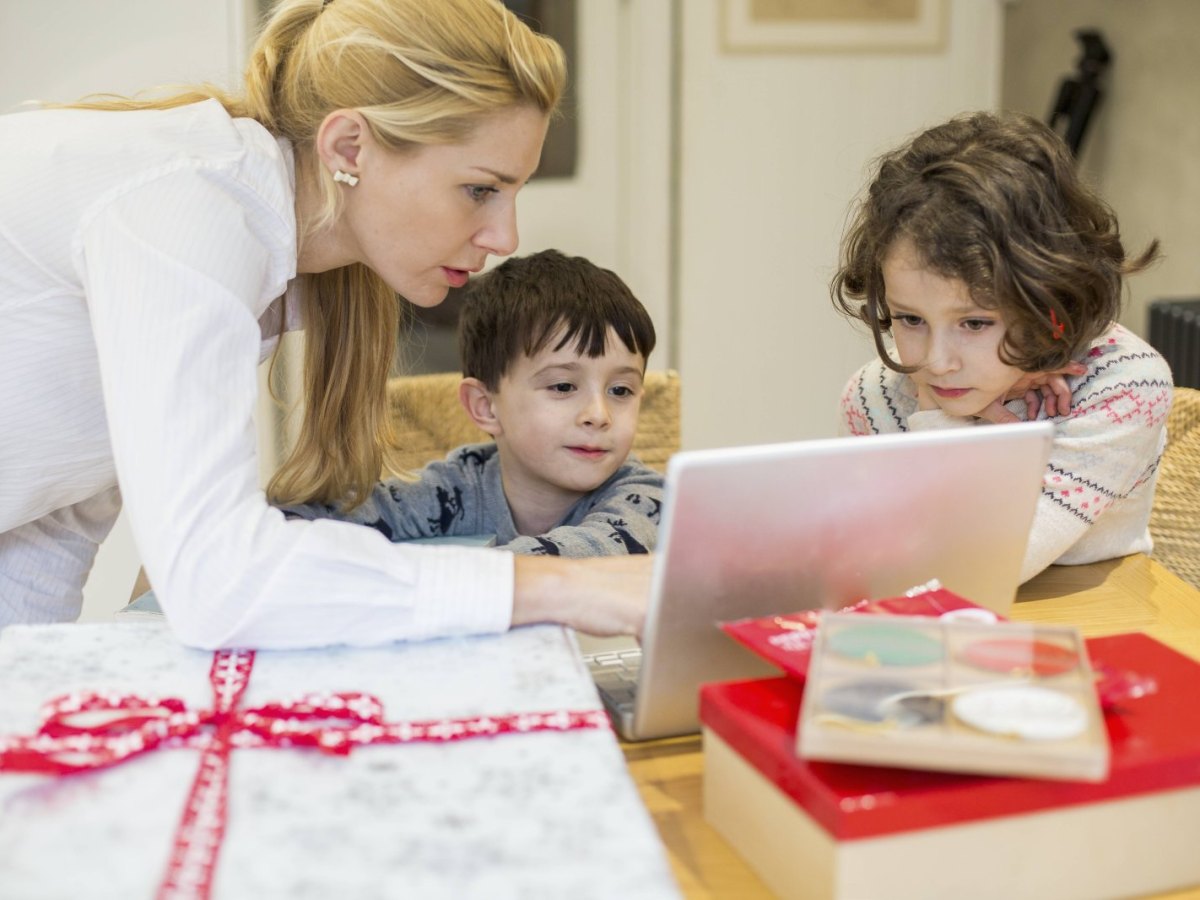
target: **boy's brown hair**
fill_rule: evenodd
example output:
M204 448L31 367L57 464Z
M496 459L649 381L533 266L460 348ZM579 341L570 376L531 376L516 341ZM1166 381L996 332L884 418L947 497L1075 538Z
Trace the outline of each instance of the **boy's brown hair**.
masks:
M573 343L577 353L593 358L603 355L610 327L629 351L648 359L655 346L656 334L649 314L619 277L581 257L569 257L553 249L522 257L513 257L471 282L459 321L459 352L464 376L476 378L492 391L498 390L501 379L519 356L534 357L561 333L555 351Z
M899 239L909 238L923 265L942 277L963 280L977 305L999 310L1007 327L1000 358L1007 364L1029 372L1056 370L1075 358L1119 316L1123 277L1147 267L1159 254L1155 240L1135 260L1127 260L1114 212L1080 180L1067 145L1048 126L1020 113L963 115L926 131L880 159L866 195L858 205L842 244L840 265L831 285L832 301L843 313L868 323L882 361L895 371L910 372L888 356L882 336L892 327L882 272L883 261Z

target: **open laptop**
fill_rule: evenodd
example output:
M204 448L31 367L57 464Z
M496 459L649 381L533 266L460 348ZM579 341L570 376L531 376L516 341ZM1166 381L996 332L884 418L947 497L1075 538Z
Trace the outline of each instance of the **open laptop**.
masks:
M862 598L893 597L934 578L953 591L1004 616L1013 602L1052 438L1052 425L1042 422L679 452L670 460L650 599L641 647L630 639L579 638L590 669L620 735L631 741L699 732L698 689L701 683L779 674L715 627L721 621L816 608L840 608Z

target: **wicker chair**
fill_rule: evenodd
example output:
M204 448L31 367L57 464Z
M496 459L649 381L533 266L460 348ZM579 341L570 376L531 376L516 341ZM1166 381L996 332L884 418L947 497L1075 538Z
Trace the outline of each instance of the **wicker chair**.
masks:
M1167 424L1167 442L1160 465L1155 498L1150 520L1150 528L1154 541L1153 557L1184 579L1200 589L1200 390L1176 386Z
M461 376L457 372L395 377L389 383L389 402L401 451L398 462L403 469L416 470L430 461L443 458L450 450L462 444L490 440L489 436L476 427L459 404L457 394ZM647 372L638 429L633 446L633 454L645 464L660 471L665 471L667 460L680 446L680 379L674 370Z

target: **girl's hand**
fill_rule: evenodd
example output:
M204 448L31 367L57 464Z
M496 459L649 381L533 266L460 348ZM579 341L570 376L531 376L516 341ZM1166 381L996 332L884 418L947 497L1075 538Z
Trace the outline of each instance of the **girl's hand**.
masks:
M1066 381L1067 377L1079 377L1087 372L1087 365L1072 361L1059 369L1025 374L1003 395L995 400L977 414L977 418L996 424L1016 423L1023 420L1006 408L1004 404L1015 399L1024 399L1027 407L1026 421L1034 421L1044 405L1047 417L1064 416L1070 412L1072 391ZM918 384L917 391L919 410L929 410L941 408L935 395L925 384Z
M1077 377L1086 373L1087 367L1081 363L1073 361L1058 369L1044 372L1028 373L1012 386L1003 399L1008 400L1024 398L1027 406L1027 420L1032 421L1037 418L1038 413L1044 404L1047 417L1065 416L1070 412L1072 392L1066 381L1066 377ZM982 416L992 421L997 421L987 416L985 410ZM1020 421L1013 415L1010 421Z
M927 385L922 382L917 384L918 411L923 411L939 409L940 405L932 391Z
M995 400L977 414L977 418L996 424L1018 423L1022 420L1003 405L1010 399L1006 396ZM1030 422L1036 415L1036 411L1029 418Z
M1013 423L1021 421L1018 417L1009 411L1003 404L1013 397L1003 396L993 401L975 416L980 419L997 424ZM920 383L917 388L918 404L918 411L939 409L940 405L931 389ZM1016 398L1022 396L1023 392L1015 394Z

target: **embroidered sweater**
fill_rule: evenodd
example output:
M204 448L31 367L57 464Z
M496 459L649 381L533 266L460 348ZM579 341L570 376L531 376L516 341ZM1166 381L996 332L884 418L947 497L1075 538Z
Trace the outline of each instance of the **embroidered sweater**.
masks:
M597 488L580 499L551 531L539 536L518 535L502 485L500 459L495 442L465 445L450 452L444 460L427 464L416 482L391 479L377 484L369 498L360 506L345 514L324 503L284 507L285 515L308 519L333 518L373 527L394 542L429 537L495 534L497 546L517 553L579 557L648 553L654 549L663 495L663 475L631 459Z
M1028 580L1051 564L1084 564L1153 549L1148 526L1160 457L1165 443L1165 422L1172 396L1172 377L1167 363L1151 346L1117 323L1087 348L1082 361L1087 365L1087 373L1067 380L1073 394L1069 414L1052 418L1055 433L1020 580ZM862 367L846 384L840 403L840 431L854 436L986 424L980 420L955 418L938 410L918 411L915 383L908 376L891 370L876 359ZM1023 399L1009 402L1006 407L1023 420L1027 411ZM1037 418L1047 418L1043 408Z

